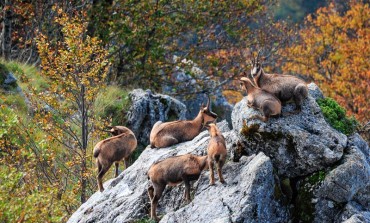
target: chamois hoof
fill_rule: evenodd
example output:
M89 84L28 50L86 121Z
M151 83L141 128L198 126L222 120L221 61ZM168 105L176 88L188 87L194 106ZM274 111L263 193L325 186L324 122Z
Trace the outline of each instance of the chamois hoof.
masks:
M104 188L102 188L101 187L100 192L103 192L104 190Z
M215 182L211 182L210 181L209 186L214 186L215 184Z
M220 180L220 181L222 184L226 184L228 183L224 180Z

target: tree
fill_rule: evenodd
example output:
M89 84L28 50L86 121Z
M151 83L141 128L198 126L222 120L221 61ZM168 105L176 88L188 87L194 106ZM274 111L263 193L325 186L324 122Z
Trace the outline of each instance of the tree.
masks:
M366 96L370 94L370 76L369 67L370 55L369 40L370 30L369 23L370 15L369 4L361 1L351 1L349 4L349 10L344 13L339 13L334 4L330 4L328 7L320 8L315 15L311 15L307 17L304 28L299 31L299 35L292 45L280 51L281 56L285 61L283 68L284 71L304 75L310 78L318 84L328 96L333 98L346 108L350 114L354 115L359 120L363 122L369 121L370 117L370 98Z
M175 93L180 93L172 76L177 66L182 66L182 59L191 60L200 68L205 71L205 76L199 76L190 71L186 72L202 85L210 79L216 79L222 82L226 80L231 81L235 76L240 74L245 61L240 55L239 49L250 47L250 24L260 11L264 11L264 4L270 1L231 1L227 0L217 1L194 1L186 0L164 1L160 0L154 1L111 1L107 0L93 5L92 22L90 26L95 35L102 37L104 42L110 47L110 57L114 64L110 78L124 85L130 85L144 87L149 87L160 92L165 84L174 85ZM225 60L216 58L219 50L233 56ZM180 59L174 61L175 56ZM187 87L187 94L191 93Z
M79 186L80 200L83 204L87 197L88 177L92 175L88 170L88 161L91 160L92 151L87 151L91 134L99 123L94 119L93 104L98 92L105 84L105 80L108 62L106 59L108 52L101 46L101 41L96 38L86 35L88 23L85 19L86 17L86 12L78 13L76 11L72 17L67 15L59 8L55 8L59 16L55 20L62 28L63 40L56 43L51 42L44 34L40 33L38 41L38 48L41 61L41 74L47 78L49 87L47 92L31 96L38 99L35 103L40 111L35 116L41 123L42 128L54 139L66 148L69 160L65 160L68 166L76 168L74 173L79 177L78 184Z
M10 0L4 0L1 2L2 6L3 15L2 22L1 43L2 56L7 60L9 60L11 56L11 44L12 36L11 38L12 32L12 14L13 14Z

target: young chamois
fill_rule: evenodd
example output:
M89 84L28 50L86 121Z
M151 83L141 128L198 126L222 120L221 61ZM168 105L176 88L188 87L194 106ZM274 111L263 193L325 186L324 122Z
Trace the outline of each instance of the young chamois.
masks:
M247 78L243 76L240 80L242 81L241 85L242 89L246 91L248 95L247 96L247 103L248 107L251 107L257 109L264 114L262 115L264 116L258 115L256 115L250 118L257 118L263 121L264 122L268 121L269 117L272 116L277 116L281 114L281 103L277 97L276 97L272 94L253 85L251 81Z
M215 182L213 168L214 162L216 162L217 172L218 172L219 180L221 183L225 183L225 181L222 174L222 168L225 163L227 152L226 147L225 140L222 134L214 123L213 123L205 125L209 131L211 138L208 147L207 151L208 155L208 165L210 172L210 180L209 184L214 186Z
M185 185L185 198L187 202L190 202L190 181L197 180L199 177L203 169L207 168L207 156L198 156L190 154L171 157L153 164L150 168L147 174L152 184L148 189L148 193L151 203L151 218L157 221L159 220L156 214L156 209L160 198L166 186L166 185L175 186L183 181L184 181Z
M206 107L202 105L198 114L194 120L184 120L168 122L164 122L159 121L155 123L151 131L150 136L150 142L151 148L159 148L168 147L175 144L191 140L198 135L201 131L204 125L208 122L214 121L217 117L217 115L211 111L211 104L209 96L208 101Z
M135 136L133 132L129 129L123 126L115 126L106 132L109 132L114 136L107 139L98 142L94 148L93 155L96 159L96 163L98 167L98 171L97 180L99 189L102 193L104 190L102 183L102 179L104 175L109 169L114 162L116 169L115 172L115 176L116 178L118 175L119 160L120 161L124 159L125 167L126 169L129 165L128 160L131 153L135 150L137 145L137 141Z
M296 108L296 112L299 112L301 109L303 100L307 97L308 93L308 89L306 83L302 80L298 78L291 75L269 74L265 73L259 61L258 62L259 56L259 52L256 60L252 60L252 66L251 74L257 87L258 87L273 94L278 98L279 98L282 103L292 100L295 102Z

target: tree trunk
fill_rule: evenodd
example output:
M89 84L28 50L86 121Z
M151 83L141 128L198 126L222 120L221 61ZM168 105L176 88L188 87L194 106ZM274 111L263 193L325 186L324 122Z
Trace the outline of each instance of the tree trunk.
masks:
M12 15L11 4L11 0L6 0L4 1L3 10L3 18L2 25L1 42L2 56L7 60L9 60L11 56L11 35L12 29L11 31L12 25Z
M82 151L81 172L81 203L85 203L86 199L87 179L86 178L87 169L86 160L87 159L86 152L87 148L88 132L88 115L85 102L86 98L85 97L85 87L86 86L82 85L81 90L81 96L82 106L81 110L82 118Z

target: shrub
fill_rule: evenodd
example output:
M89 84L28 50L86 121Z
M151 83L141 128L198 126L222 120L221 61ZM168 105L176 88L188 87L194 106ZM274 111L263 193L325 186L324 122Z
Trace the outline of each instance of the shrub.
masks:
M351 134L355 131L358 124L357 120L353 117L347 117L346 114L346 110L342 107L334 100L331 98L323 98L325 99L320 99L317 101L327 122L335 129L347 135Z

